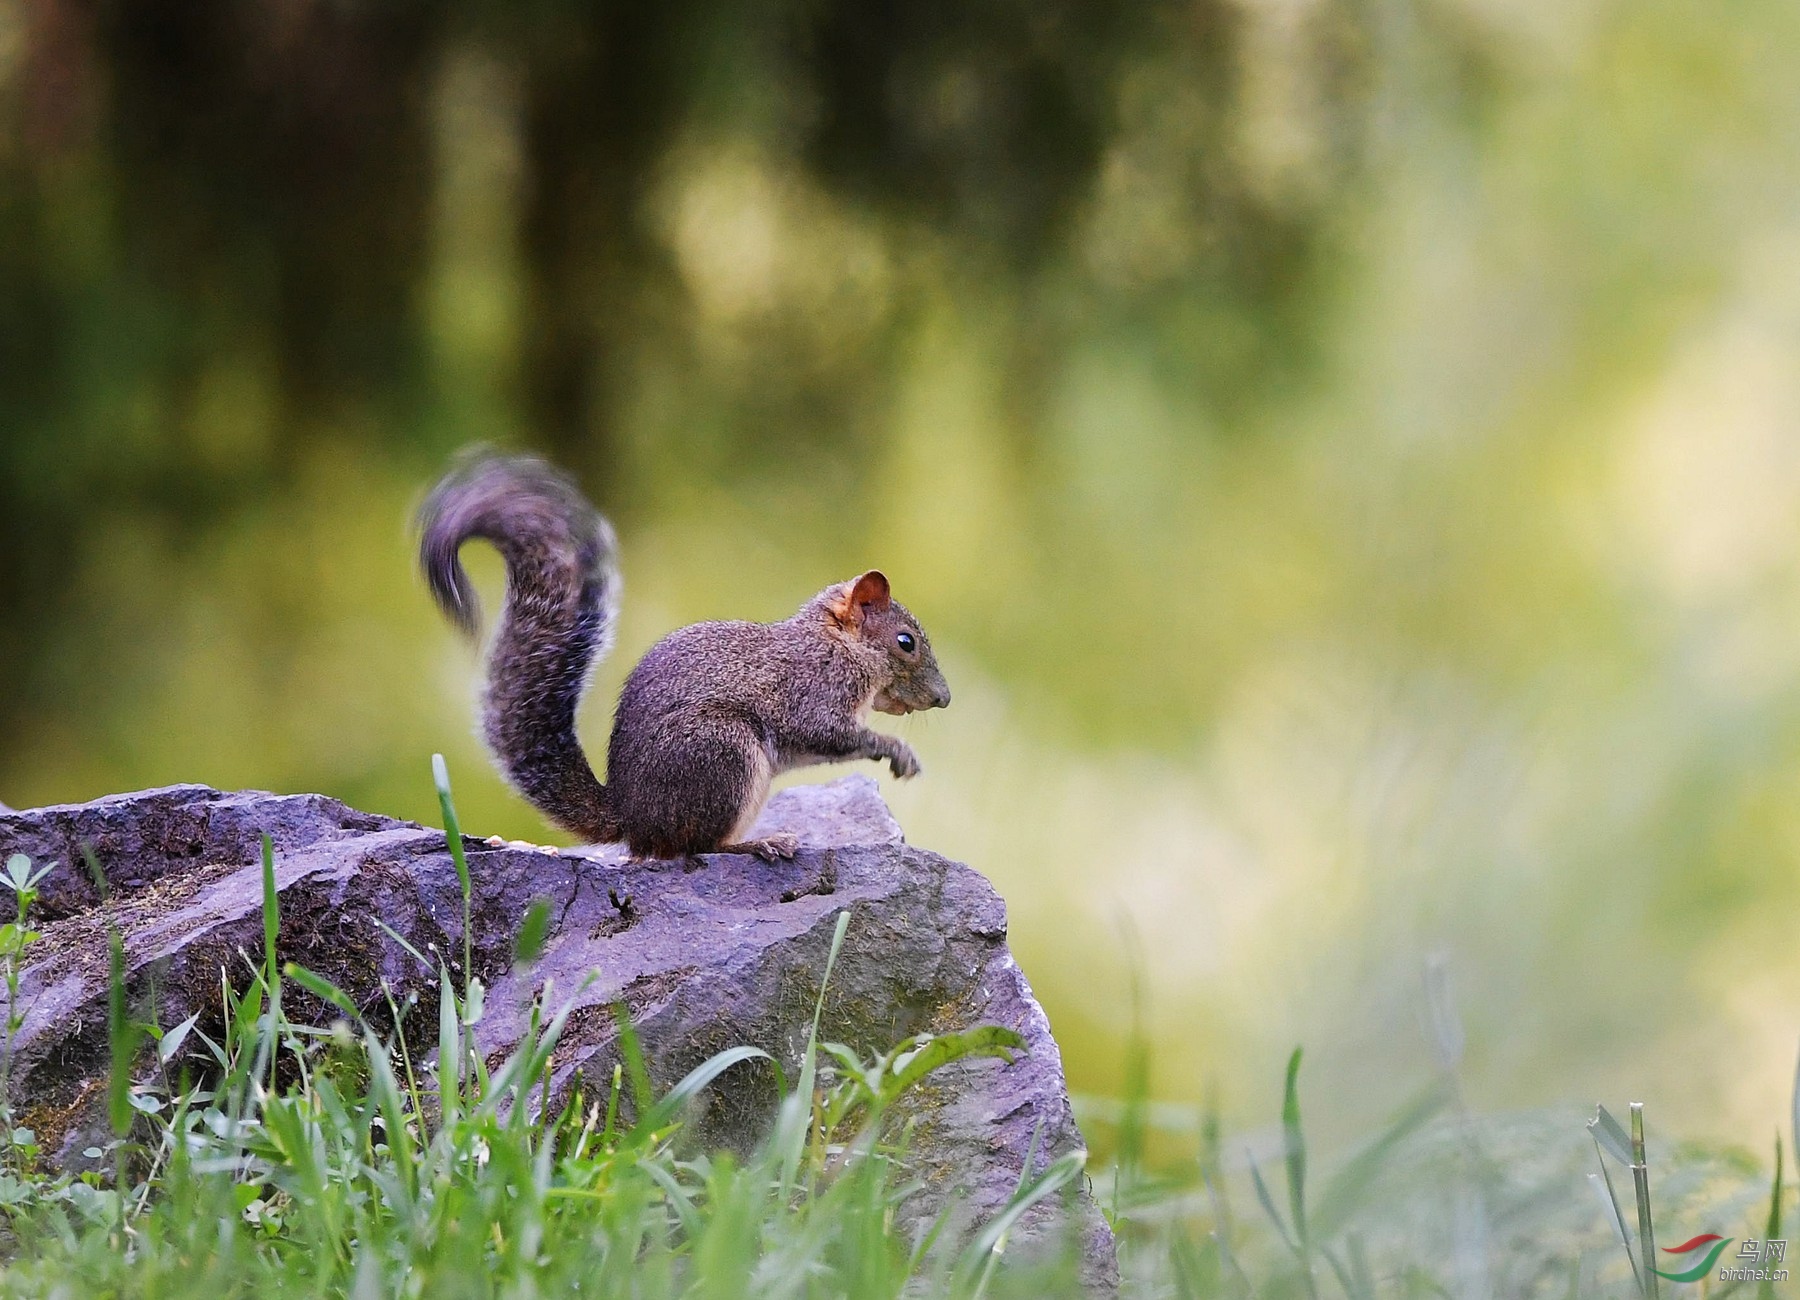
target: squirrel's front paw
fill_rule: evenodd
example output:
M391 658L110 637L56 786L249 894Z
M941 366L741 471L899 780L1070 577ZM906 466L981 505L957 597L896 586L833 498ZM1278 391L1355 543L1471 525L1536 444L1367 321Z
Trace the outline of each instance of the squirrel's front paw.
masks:
M889 758L891 771L896 778L907 779L918 775L923 769L917 754L907 746L901 745Z

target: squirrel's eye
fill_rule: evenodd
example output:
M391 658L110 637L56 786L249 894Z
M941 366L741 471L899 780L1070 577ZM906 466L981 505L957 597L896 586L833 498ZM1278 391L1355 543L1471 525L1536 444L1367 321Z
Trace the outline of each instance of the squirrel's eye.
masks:
M897 644L902 651L909 654L913 652L916 644L915 639L911 633L903 631L897 634Z

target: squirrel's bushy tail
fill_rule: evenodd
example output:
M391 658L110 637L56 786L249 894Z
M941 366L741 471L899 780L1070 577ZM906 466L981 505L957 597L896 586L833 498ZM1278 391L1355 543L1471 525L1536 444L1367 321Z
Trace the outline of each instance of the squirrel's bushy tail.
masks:
M419 511L420 563L429 588L449 619L472 635L479 624L478 600L457 555L463 541L486 539L502 553L507 574L505 603L489 658L482 716L484 734L502 769L522 794L551 820L592 843L618 838L603 789L577 740L574 716L597 662L611 647L619 588L612 528L566 476L537 458L478 453L465 459L438 484Z

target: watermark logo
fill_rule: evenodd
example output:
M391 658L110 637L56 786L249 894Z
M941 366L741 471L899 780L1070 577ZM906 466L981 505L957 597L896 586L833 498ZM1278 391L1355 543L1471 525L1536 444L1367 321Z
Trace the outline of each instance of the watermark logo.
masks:
M1777 1266L1785 1263L1786 1239L1744 1239L1735 1255L1738 1264L1719 1267L1717 1274L1718 1281L1786 1281L1789 1270ZM1685 1283L1698 1281L1709 1274L1732 1239L1709 1233L1697 1236L1680 1245L1663 1248L1665 1254L1687 1256L1693 1263L1679 1271L1654 1270L1658 1276L1672 1281Z
M1704 1255L1691 1267L1678 1272L1672 1272L1659 1269L1654 1270L1658 1276L1677 1282L1695 1282L1708 1273L1719 1256L1732 1239L1713 1234L1703 1234L1677 1246L1663 1248L1664 1253L1675 1255L1688 1255L1704 1250Z
M1745 1239L1735 1254L1741 1264L1720 1268L1718 1278L1722 1281L1786 1281L1789 1275L1788 1270L1775 1266L1785 1263L1786 1239Z

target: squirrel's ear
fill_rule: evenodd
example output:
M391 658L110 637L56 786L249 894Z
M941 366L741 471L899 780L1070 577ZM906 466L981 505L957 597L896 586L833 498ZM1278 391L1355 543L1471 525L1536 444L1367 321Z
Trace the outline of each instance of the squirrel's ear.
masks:
M866 609L883 610L890 604L890 589L888 579L879 571L871 570L858 577L853 583L849 598L849 604L853 618L859 619Z

